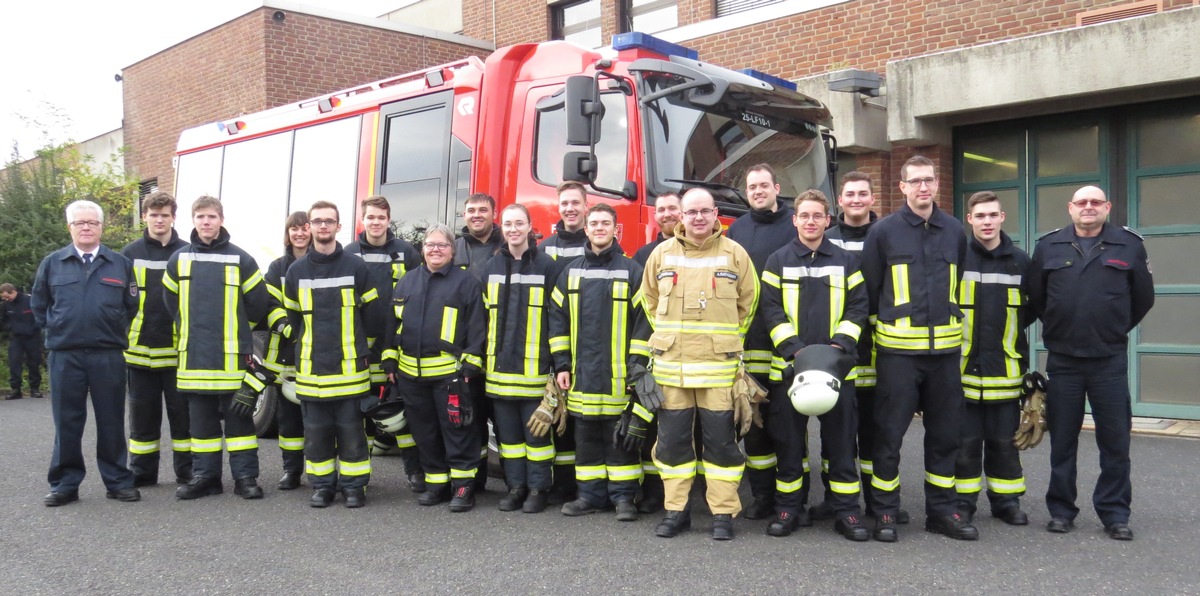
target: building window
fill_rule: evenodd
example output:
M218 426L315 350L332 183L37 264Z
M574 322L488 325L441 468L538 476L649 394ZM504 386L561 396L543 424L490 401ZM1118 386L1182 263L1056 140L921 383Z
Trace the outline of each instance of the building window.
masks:
M716 17L721 17L754 9L773 4L781 3L784 0L716 0Z
M677 0L622 0L620 4L621 16L620 21L621 25L620 32L630 32L634 31L651 34L678 27L678 17Z
M565 40L587 48L597 48L603 46L601 31L601 0L584 0L582 1L561 3L552 6L552 38Z

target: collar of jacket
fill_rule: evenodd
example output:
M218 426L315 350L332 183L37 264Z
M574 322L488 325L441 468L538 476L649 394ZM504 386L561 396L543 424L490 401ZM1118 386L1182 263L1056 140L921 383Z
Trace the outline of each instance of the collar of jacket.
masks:
M77 260L82 261L79 256L77 249L73 244L70 244L59 251L58 260L68 260L73 257ZM97 260L101 258L111 261L112 260L108 253L111 250L101 243L92 252Z
M438 270L433 270L429 268L427 263L422 263L418 270L424 273L428 277L438 276L445 277L451 274L453 270L463 271L465 274L465 270L457 266L456 267L451 261Z
M225 247L230 241L231 237L227 229L222 226L217 237L213 240L211 244L206 244L200 240L197 232L194 228L191 233L191 245L201 252L213 251Z
M719 238L724 234L725 227L719 219L714 220L713 233L703 243L699 244L686 237L686 228L683 222L678 223L674 231L674 236L685 248L692 249L706 249L711 247L711 244L717 242Z
M615 239L608 247L597 253L593 250L590 241L585 245L585 251L584 256L589 262L598 263L606 263L611 262L615 254L624 254L618 243Z
M509 246L506 242L502 245L498 252L500 254L511 260L518 260L527 263L532 261L537 251L535 241L531 236L528 246L519 259L513 256Z
M869 211L869 218L867 223L860 226L855 226L847 224L845 218L845 214L844 212L838 215L836 224L837 226L846 230L861 231L873 224L877 221L879 216L873 211Z
M1045 234L1042 238L1048 238L1051 242L1060 243L1073 243L1079 240L1073 224ZM1102 242L1108 244L1126 244L1126 241L1119 232L1126 230L1124 228L1105 222L1099 235Z
M164 248L180 243L180 239L176 230L172 227L170 239L166 243L162 243L152 237L149 233L148 229L144 231L143 235L145 242L160 246Z
M343 248L340 242L335 242L335 248L331 253L325 254L318 251L313 246L306 254L309 260L316 264L327 264L335 261L343 255Z
M500 245L505 244L501 233L498 226L493 223L488 239L486 241L481 241L471 234L470 230L465 226L462 228L460 237L469 245Z
M1013 243L1010 237L1006 233L1000 230L1000 243L995 250L989 250L981 244L974 234L970 234L969 244L972 249L979 254L988 258L996 258L1008 256L1012 254Z
M777 201L776 206L776 210L752 210L748 213L755 222L763 224L771 224L791 215L791 209L784 204Z
M563 241L575 243L576 242L581 243L586 242L586 232L583 227L576 231L568 231L565 227L565 222L560 219L558 223L555 224L555 232Z
M385 230L385 239L383 244L379 246L376 246L368 241L365 229L358 236L357 241L363 249L371 248L382 249L386 247L396 237L390 228Z
M927 223L932 226L943 227L940 217L941 212L936 202L933 203L931 213L928 221L913 211L906 201L897 212L908 223L914 227Z

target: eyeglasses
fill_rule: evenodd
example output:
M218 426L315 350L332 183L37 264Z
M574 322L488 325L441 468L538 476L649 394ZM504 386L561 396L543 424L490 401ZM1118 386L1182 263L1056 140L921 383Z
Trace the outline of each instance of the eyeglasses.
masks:
M1094 199L1081 199L1083 200L1072 201L1073 205L1079 208L1094 207L1099 207L1104 205L1108 202L1106 200Z
M338 224L338 220L328 219L316 219L309 221L313 226L320 227L326 227L333 226Z
M825 220L827 216L821 213L797 213L795 215L796 219L803 222L812 220L812 222L819 223Z
M77 220L69 223L70 226L77 228L99 228L102 224L102 222L95 220Z
M916 178L902 181L907 184L915 187L926 186L932 186L937 183L937 178L931 177L924 178Z
M717 210L712 208L704 208L706 209L694 210L688 210L683 213L687 218L692 219L696 218L698 216L709 217Z
M426 242L423 246L428 249L433 250L441 251L450 249L452 245L450 243L434 242Z

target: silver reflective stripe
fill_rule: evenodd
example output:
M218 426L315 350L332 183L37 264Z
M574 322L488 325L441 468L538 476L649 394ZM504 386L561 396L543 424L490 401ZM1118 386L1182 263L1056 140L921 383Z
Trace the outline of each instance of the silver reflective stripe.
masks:
M1022 284L1022 275L1016 275L993 273L982 273L974 271L963 271L963 281L971 281L984 284L996 284L1018 286Z
M389 263L393 260L389 254L369 253L353 253L362 258L364 261L374 263Z
M569 276L573 278L604 279L616 279L629 280L629 271L625 270L573 269L569 271Z
M782 267L781 278L787 279L808 278L814 278L834 276L844 276L845 267L838 265L834 266L816 267Z
M865 241L848 241L841 239L829 238L830 242L837 246L849 251L860 252L864 249Z
M184 252L179 255L180 260L189 260L205 262L236 263L240 263L240 256L236 254L232 255L205 253Z
M168 261L154 261L143 259L133 259L133 266L136 268L140 268L156 270L165 270Z
M545 285L545 275L515 274L510 277L512 284L539 285ZM506 276L499 274L493 274L489 276L488 283L501 284L505 283Z
M549 256L576 257L584 255L585 251L585 246L576 247L562 248L555 246L547 246L545 249L545 253Z
M323 279L300 279L298 283L299 288L305 289L309 288L313 289L330 288L353 287L356 279L352 276L342 276L342 277Z
M675 255L665 255L663 261L663 265L668 266L674 266L688 268L698 268L729 267L729 259L726 255L711 257L702 257L698 258Z

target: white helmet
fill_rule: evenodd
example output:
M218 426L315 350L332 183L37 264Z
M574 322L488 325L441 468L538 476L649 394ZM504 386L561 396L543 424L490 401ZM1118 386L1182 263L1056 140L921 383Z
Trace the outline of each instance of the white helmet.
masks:
M796 373L792 384L787 393L795 410L800 413L807 416L819 416L828 412L834 407L838 400L841 382L833 375L827 372L819 370L809 370Z
M280 375L281 391L286 400L299 405L300 401L296 392L296 373L293 371L286 371Z

